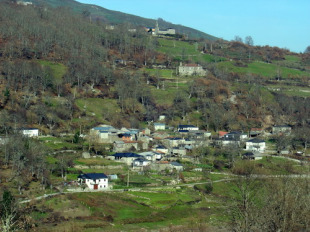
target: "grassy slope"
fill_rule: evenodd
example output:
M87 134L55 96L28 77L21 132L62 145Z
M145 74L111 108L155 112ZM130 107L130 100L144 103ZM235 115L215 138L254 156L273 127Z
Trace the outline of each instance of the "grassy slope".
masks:
M78 193L70 195L56 197L42 202L42 205L47 205L52 209L65 216L70 218L69 222L63 221L56 226L58 230L66 228L72 223L78 227L86 229L87 227L92 229L85 231L100 231L104 230L115 231L123 230L128 231L135 231L140 228L153 229L157 229L171 225L189 225L193 222L197 222L200 220L207 223L210 215L218 212L215 209L208 212L202 212L211 205L211 199L207 201L203 198L201 198L199 193L192 190L178 190L170 189L169 191L161 192L141 192L119 193L108 194L106 193ZM49 217L49 213L36 213L35 217L38 219ZM105 221L104 216L111 215L113 219L113 226ZM43 230L47 225L41 224L39 228ZM201 201L195 204L190 203L200 199ZM72 215L66 214L69 208ZM212 203L212 207L218 204ZM79 221L76 217L80 217Z
M232 62L226 61L228 62L222 62L218 64L218 68L222 68L232 72L243 73L251 73L267 77L275 77L277 74L278 70L279 70L283 78L289 78L287 77L295 78L299 78L304 76L309 75L309 73L302 71L294 69L287 68L285 67L281 67L274 64L268 64L263 62L255 61L249 64L248 63L248 67L238 67L234 66Z
M266 91L277 91L274 89L280 89L282 93L291 96L310 97L310 89L306 87L300 87L299 83L302 78L309 77L309 72L299 70L293 67L300 67L300 58L296 56L290 55L286 56L284 61L274 61L271 65L260 61L254 61L248 64L248 67L240 67L234 66L233 62L229 61L222 57L217 57L210 54L201 54L197 49L197 45L182 41L176 41L164 39L159 39L158 51L168 55L179 61L186 60L193 62L217 62L217 67L228 72L242 73L243 74L250 73L262 76L264 78L275 78L279 73L284 80L277 84L267 85ZM167 103L167 105L172 105L172 100L176 93L176 81L173 82L165 83L166 90L152 90L154 97L159 104ZM159 72L162 77L169 80L179 78L175 76L175 70L160 70ZM180 85L185 91L187 84L192 78L184 79L182 77ZM158 71L154 70L146 70L153 75ZM239 83L234 83L234 85L239 85Z
M117 100L113 99L90 98L89 98L85 99L78 99L76 100L76 104L81 111L85 111L87 115L94 116L99 119L102 119L103 117L107 112L112 113L119 113L120 109L117 103Z
M216 61L225 60L225 58L215 56L208 54L202 54L197 50L198 46L198 45L194 43L190 43L183 41L172 40L164 39L158 39L159 44L158 51L166 54L176 59L182 60L182 58L190 60L193 62L214 62Z
M45 67L49 67L52 71L54 78L58 79L57 80L61 79L65 75L67 71L67 67L64 65L59 63L55 63L48 61L43 60L39 60L38 63Z

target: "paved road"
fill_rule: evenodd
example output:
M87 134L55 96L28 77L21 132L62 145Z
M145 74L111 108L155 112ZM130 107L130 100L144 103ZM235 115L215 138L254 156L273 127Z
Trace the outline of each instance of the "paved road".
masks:
M226 173L216 173L219 174L224 174L228 176L232 176L234 178L226 178L219 180L212 181L210 180L202 182L189 183L173 185L167 185L158 187L156 186L152 187L136 188L131 188L126 191L128 191L155 190L161 190L166 188L181 187L194 187L194 185L213 183L224 182L235 180L240 177L237 175L230 175ZM33 199L24 200L19 202L21 204L27 203L33 200L39 200L59 195L64 194L68 194L84 192L97 192L99 191L89 190L73 190L75 191L65 192L61 192L49 194L45 194L41 196L37 197ZM266 179L269 178L280 178L284 177L291 178L310 178L310 175L297 175L291 174L293 175L251 175L252 178ZM121 189L107 189L109 190L104 190L104 192L123 192L127 190Z

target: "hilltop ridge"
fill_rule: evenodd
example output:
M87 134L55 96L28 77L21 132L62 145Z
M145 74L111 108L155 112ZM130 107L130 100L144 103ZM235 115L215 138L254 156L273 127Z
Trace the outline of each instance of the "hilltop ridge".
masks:
M94 4L85 4L72 0L30 0L26 2L31 2L36 5L44 6L57 7L64 7L69 8L76 12L90 16L92 20L99 20L113 25L118 24L128 23L134 26L149 27L155 26L157 20L142 17L117 11L110 10ZM159 26L164 29L167 28L174 28L178 34L182 34L188 36L188 38L196 39L200 38L204 39L213 40L219 39L214 36L186 26L174 24L166 21L163 19L158 19ZM5 0L0 0L0 2L3 1Z

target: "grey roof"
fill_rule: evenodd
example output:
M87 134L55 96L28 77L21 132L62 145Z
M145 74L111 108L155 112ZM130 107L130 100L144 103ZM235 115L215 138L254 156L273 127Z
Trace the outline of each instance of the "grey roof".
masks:
M159 145L155 148L158 149L168 149L166 147L162 145Z
M176 138L171 138L168 140L182 140L182 138L174 137Z
M109 178L103 173L87 173L85 174L81 174L77 177L83 179L94 179L92 180L99 179L104 179Z
M131 158L138 157L136 158L142 157L142 156L135 153L117 153L113 155L113 156L121 158Z
M183 166L183 165L177 162L170 162L171 165L176 166Z
M256 138L250 140L247 142L258 143L262 143L266 141Z
M161 126L159 125L164 126L165 126L165 123L154 123L154 125L156 125Z
M254 153L252 152L247 152L242 155L244 156L254 156Z
M177 127L182 128L196 128L196 126L192 125L180 125Z

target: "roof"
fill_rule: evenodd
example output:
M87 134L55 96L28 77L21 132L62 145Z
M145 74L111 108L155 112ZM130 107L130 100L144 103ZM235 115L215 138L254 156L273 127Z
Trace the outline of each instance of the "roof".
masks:
M263 129L261 128L251 128L251 131L263 131Z
M143 157L142 158L138 158L133 161L141 162L148 161L148 160Z
M156 149L168 149L166 147L162 145L158 145L157 147L156 145Z
M169 164L169 161L160 161L156 163L163 164Z
M183 66L188 67L199 67L199 65L197 64L186 64Z
M179 125L178 128L196 128L196 126L192 125Z
M170 162L171 165L176 166L183 166L183 165L177 162Z
M242 155L244 156L254 156L254 153L252 152L247 152Z
M124 141L114 141L115 144L124 144Z
M114 127L110 126L105 126L103 127L96 127L92 128L93 130L106 131L113 129L116 129Z
M154 126L165 126L165 123L154 123Z
M123 137L131 137L132 135L128 133L124 133L123 135L122 133Z
M182 140L182 138L174 137L176 138L169 138L169 140Z
M103 173L88 173L84 174L81 174L77 177L79 178L86 179L104 179L109 178Z
M224 131L219 131L218 134L219 132L219 136L223 136L229 133Z
M188 133L190 131L188 130L179 130L180 133Z
M117 153L113 155L113 156L121 158L128 158L133 157L131 158L138 157L136 158L142 157L142 156L135 153Z
M237 135L241 135L243 133L238 131L237 131L233 131L228 133L230 135L236 134Z
M255 138L253 139L252 139L246 142L258 143L262 143L266 141L256 138Z

